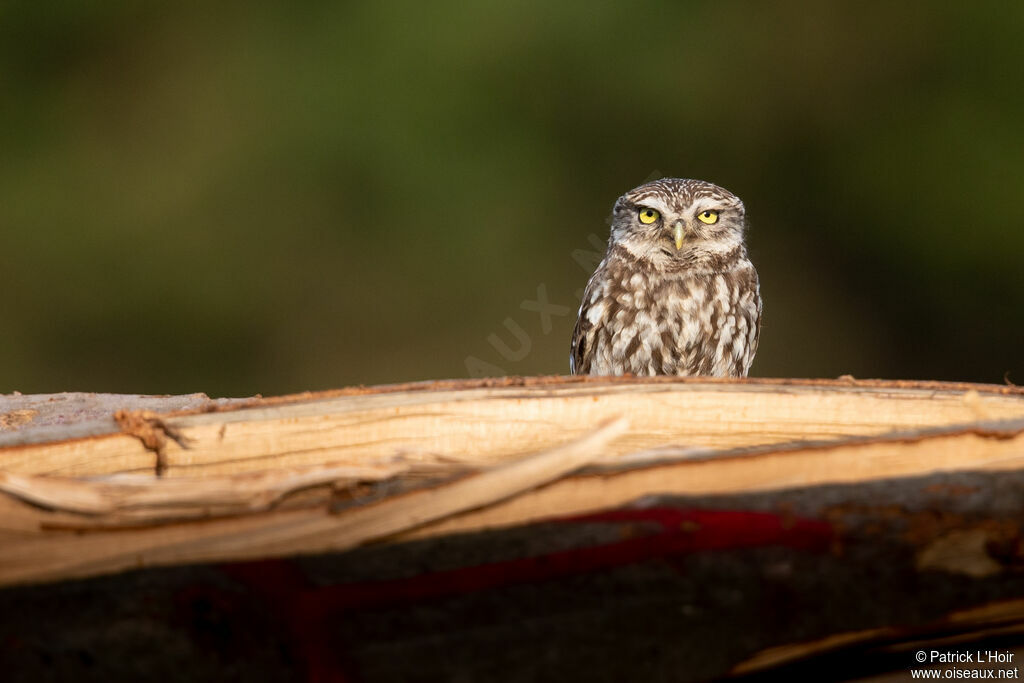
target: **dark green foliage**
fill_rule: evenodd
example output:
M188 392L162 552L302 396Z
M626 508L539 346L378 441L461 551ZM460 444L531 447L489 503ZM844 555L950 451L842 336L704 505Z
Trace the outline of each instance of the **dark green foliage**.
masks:
M226 3L26 2L0 4L0 391L91 390L145 392L269 393L468 374L468 366L521 374L568 372L568 342L584 272L571 255L607 233L606 217L616 196L656 174L695 177L721 184L744 198L752 225L749 241L766 300L762 345L752 375L912 377L1024 382L1024 87L1024 7L1008 2L942 6L931 3L508 3ZM552 303L572 308L545 333L537 313L520 307L543 284ZM520 346L504 320L523 330L530 344L522 360L508 360L486 340L493 333L513 351Z

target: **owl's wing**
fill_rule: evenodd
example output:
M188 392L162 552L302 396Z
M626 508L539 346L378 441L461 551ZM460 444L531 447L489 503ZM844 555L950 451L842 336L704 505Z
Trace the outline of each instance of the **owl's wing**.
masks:
M588 316L592 294L596 278L592 278L585 289L577 320L573 332L570 351L570 370L572 375L586 374L590 373L595 326Z
M753 321L748 351L750 360L748 367L752 361L758 348L763 308L763 302L758 291L756 298L756 308Z
M747 322L747 341L746 352L738 369L741 376L747 376L758 348L762 316L763 304L759 290L756 271L751 266L752 278L752 288L748 289L749 296L741 310Z
M586 335L582 328L582 324L584 320L584 308L581 306L580 312L575 325L571 342L570 351L570 374L574 375L587 373L587 365L586 361L587 343Z

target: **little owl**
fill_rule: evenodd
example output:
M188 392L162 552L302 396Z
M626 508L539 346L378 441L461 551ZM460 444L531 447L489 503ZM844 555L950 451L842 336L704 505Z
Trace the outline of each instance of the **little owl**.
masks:
M756 269L748 259L744 242L744 205L740 199L723 188L701 180L665 178L637 187L619 198L614 206L607 252L586 286L571 342L570 367L573 374L616 375L679 375L746 376L757 349L762 306Z

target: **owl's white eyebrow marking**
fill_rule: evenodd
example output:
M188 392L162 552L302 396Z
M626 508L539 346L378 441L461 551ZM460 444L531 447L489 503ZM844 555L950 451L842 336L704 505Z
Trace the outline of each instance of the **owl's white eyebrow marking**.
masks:
M694 215L698 214L706 210L721 210L734 209L738 208L742 211L742 202L734 201L726 198L706 196L707 197L697 197L691 205Z
M670 207L663 201L659 198L652 196L648 197L645 197L636 201L636 205L641 208L651 208L656 210L663 216L672 213Z

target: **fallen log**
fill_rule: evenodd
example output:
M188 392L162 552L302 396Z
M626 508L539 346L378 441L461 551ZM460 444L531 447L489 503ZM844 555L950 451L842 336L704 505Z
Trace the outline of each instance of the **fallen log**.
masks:
M238 627L252 616L247 605L262 604L261 637L288 644L297 659L263 664L283 677L352 671L369 680L480 678L562 678L704 680L824 661L893 662L916 643L949 643L1024 631L1024 391L1015 387L911 382L593 378L529 378L494 381L426 383L264 399L212 401L204 397L12 396L0 398L0 580L0 614L23 614L44 600L59 623L76 623L69 610L88 611L113 590L133 604L165 604L198 585L194 604L223 603ZM149 628L174 631L174 625L156 617ZM15 624L0 618L0 643ZM90 647L109 647L100 628ZM129 608L130 619L150 619Z

